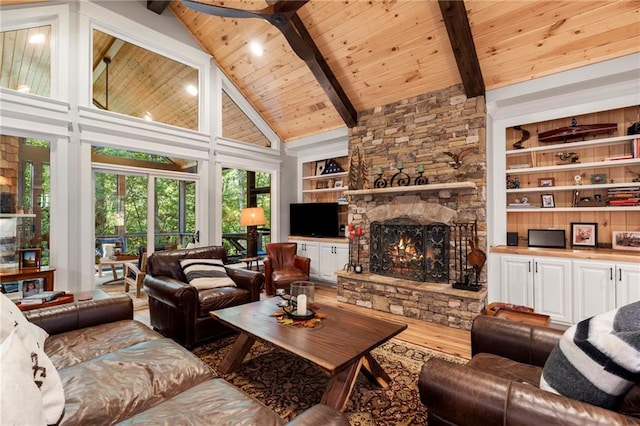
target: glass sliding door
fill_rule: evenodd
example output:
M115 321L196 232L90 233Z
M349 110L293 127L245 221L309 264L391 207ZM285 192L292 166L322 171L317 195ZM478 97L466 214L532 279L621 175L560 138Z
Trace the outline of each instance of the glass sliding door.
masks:
M154 242L156 249L164 248L185 247L193 240L196 230L195 218L196 190L196 182L166 178L155 178L155 215Z
M101 171L95 171L95 226L97 282L112 281L120 281L122 262L113 265L114 261L129 258L139 259L143 252L147 252L184 247L193 240L196 230L196 181L157 177L150 174L140 175ZM152 243L149 245L148 234L150 226L154 229ZM153 217L148 216L148 202L153 202ZM153 201L148 198L150 183L153 183ZM106 269L108 276L104 277L102 269Z
M222 171L223 183L222 229L223 244L226 249L230 259L237 260L247 255L248 241L248 233L247 228L240 225L240 212L246 207L263 207L267 224L257 227L257 256L265 256L265 244L271 241L270 227L271 221L271 174L266 172L257 172L238 169L227 168Z
M111 265L115 262L116 275L111 278L121 281L122 258L135 258L141 266L143 253L186 246L193 238L196 231L196 185L198 169L197 161L193 160L105 147L94 147L91 151L95 177L95 218L96 264L105 266L111 277ZM96 276L101 279L102 266L98 266Z

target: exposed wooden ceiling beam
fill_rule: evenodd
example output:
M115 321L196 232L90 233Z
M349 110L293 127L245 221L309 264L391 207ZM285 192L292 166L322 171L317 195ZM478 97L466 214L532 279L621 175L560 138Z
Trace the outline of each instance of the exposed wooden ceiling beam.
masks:
M467 97L473 97L480 96L485 94L485 86L476 50L467 15L464 1L454 0L440 0L438 1L458 68L465 90Z
M349 129L357 125L357 112L335 76L319 50L313 39L306 29L302 21L298 15L294 14L291 19L293 25L302 38L309 46L314 53L314 58L310 61L305 61L316 79Z
M147 9L152 11L160 15L168 6L171 2L171 0L147 0Z

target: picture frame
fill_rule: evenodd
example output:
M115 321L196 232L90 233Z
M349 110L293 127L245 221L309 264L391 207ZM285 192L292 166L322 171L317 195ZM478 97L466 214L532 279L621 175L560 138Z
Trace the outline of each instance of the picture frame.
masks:
M328 182L326 181L319 181L317 182L316 183L316 189L324 189L328 188Z
M541 207L544 208L555 208L555 202L554 195L552 194L542 194L541 197Z
M337 188L342 188L343 186L343 181L341 180L336 180L334 184L334 187Z
M546 177L542 178L539 178L538 181L538 187L551 187L555 186L555 178L553 177Z
M44 290L44 278L34 278L32 279L22 280L22 297L24 298L42 293Z
M34 268L32 269L40 268L41 264L41 249L37 248L30 248L26 249L19 249L19 269L25 269Z
M627 250L640 251L640 232L624 231L613 231L612 234L612 248L618 250Z
M590 176L590 180L591 184L605 184L606 182L606 174L593 174Z
M593 223L573 222L570 224L571 230L570 237L571 247L580 247L597 248L598 240L598 223Z
M326 160L315 161L315 176L319 176L322 175L325 169L326 165Z

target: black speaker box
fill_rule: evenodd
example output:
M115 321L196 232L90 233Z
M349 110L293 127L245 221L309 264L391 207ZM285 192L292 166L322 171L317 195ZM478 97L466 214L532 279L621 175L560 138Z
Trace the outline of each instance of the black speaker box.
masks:
M528 246L531 247L560 248L566 248L565 230L551 230L550 229L536 230L530 229L528 232Z
M510 246L517 246L518 244L518 233L516 232L507 232L507 245Z

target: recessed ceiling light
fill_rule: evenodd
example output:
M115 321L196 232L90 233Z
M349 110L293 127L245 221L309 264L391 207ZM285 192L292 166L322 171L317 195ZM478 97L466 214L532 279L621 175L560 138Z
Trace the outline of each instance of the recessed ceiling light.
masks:
M198 92L198 89L193 85L187 85L186 87L186 91L192 96L197 96Z
M147 111L145 115L144 114L144 119L148 121L153 121L153 118L150 112Z
M40 33L32 35L29 39L29 43L33 44L42 43L45 41L45 34Z
M250 45L250 49L253 54L260 57L261 56L263 55L263 49L260 43L256 42L251 42Z
M26 85L20 85L17 87L17 91L21 92L26 93L30 92L30 86Z

